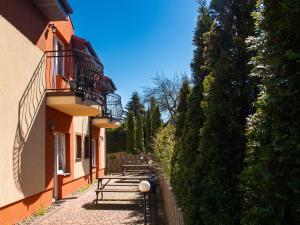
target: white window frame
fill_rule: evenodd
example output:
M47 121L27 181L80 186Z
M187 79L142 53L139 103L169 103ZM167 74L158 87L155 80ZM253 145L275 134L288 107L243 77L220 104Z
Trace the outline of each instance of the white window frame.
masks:
M96 151L97 151L96 144L96 140L94 139L92 139L92 167L96 167L96 154L97 156Z
M55 78L58 74L58 60L62 59L62 73L58 75L63 75L61 76L65 77L65 62L64 57L60 58L61 57L57 57L59 56L59 52L55 52L54 55L55 57L53 58L54 74L53 74ZM54 44L53 49L54 51L58 51L58 44L62 46L62 50L65 50L65 46L63 42L55 35L54 34L53 42L53 46Z
M56 164L57 174L62 174L66 173L66 136L64 133L56 132L54 133L55 139L55 146ZM60 168L60 161L62 165L62 168Z

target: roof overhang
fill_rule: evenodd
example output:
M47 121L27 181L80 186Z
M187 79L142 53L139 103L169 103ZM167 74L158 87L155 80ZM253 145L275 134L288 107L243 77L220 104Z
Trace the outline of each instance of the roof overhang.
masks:
M33 1L43 14L51 21L56 21L67 20L68 17L73 11L69 4L67 0L33 0Z

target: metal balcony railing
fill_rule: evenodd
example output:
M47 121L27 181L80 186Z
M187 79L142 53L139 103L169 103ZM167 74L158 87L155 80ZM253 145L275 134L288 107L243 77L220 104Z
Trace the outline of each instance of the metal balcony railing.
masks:
M100 82L103 77L103 66L101 62L96 58L82 51L77 50L65 51L50 51L46 52L46 64L45 87L46 91L51 92L55 92L59 91L66 92L72 92L80 97L97 101L100 104L102 104L104 99L101 94L100 86Z
M112 93L105 95L105 103L103 109L103 116L108 118L112 120L115 120L120 121L122 118L123 113L123 109L121 101L121 97L119 95Z

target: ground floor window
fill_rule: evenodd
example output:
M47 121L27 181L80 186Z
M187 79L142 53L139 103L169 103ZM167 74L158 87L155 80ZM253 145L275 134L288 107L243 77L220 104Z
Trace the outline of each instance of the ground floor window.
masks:
M57 172L58 174L65 173L66 171L66 141L65 134L61 133L55 132L55 146L56 154L57 168Z
M84 141L84 156L85 158L89 158L90 157L89 148L89 136L85 136Z
M76 135L76 158L79 159L82 157L82 140L81 135Z
M92 166L95 167L96 167L96 140L94 139L92 139Z

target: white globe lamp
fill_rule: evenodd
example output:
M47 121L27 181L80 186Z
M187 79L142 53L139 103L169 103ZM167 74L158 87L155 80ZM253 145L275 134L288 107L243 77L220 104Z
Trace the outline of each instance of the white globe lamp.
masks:
M145 193L149 192L151 187L150 183L147 181L142 181L140 182L138 187L140 192Z
M146 196L150 190L151 186L149 182L147 181L141 181L139 184L138 188L141 193L143 193L144 197L144 225L147 225L147 200Z

